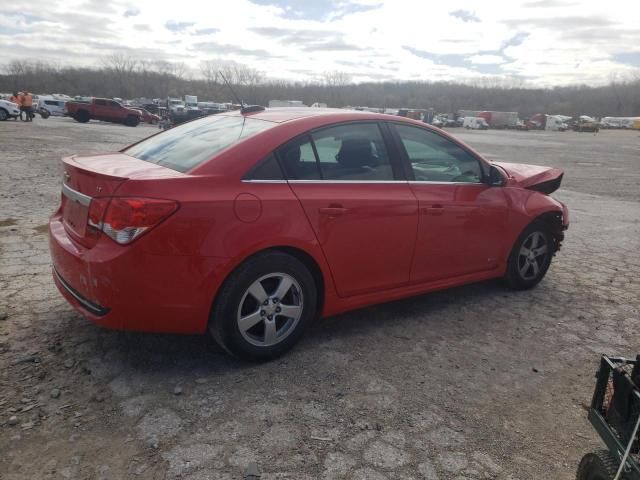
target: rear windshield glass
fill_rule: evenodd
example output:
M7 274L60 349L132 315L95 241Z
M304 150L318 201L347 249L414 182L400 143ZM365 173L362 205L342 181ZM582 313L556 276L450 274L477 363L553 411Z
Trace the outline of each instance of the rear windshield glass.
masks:
M130 156L182 172L191 170L220 151L241 139L251 136L276 125L276 123L238 116L224 116L214 115L178 126L141 142L123 151Z

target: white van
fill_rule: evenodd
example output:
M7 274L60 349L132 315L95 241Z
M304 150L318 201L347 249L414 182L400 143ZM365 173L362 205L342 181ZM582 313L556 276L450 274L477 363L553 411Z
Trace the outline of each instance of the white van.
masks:
M481 117L465 117L463 121L463 127L469 129L479 129L484 130L489 128L489 126L485 119Z
M48 96L40 96L36 105L38 110L45 109L49 111L51 115L56 116L63 116L64 114L65 101L60 99Z

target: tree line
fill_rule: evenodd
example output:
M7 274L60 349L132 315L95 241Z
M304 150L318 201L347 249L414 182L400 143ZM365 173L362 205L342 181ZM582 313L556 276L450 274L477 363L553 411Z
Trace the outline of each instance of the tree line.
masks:
M197 95L200 100L232 101L233 97L224 80L228 81L245 103L265 105L272 99L289 100L300 100L309 105L317 101L335 107L349 106L431 108L444 113L453 113L460 109L518 111L522 118L538 113L603 116L640 116L640 75L626 79L611 78L607 85L595 87L580 85L549 88L529 88L520 80L488 77L462 82L445 82L409 81L353 83L350 76L343 72L326 72L315 81L297 82L271 79L265 73L248 66L232 62L204 61L196 73L181 62L151 61L138 59L122 54L116 54L105 58L96 67L81 67L61 66L43 61L13 61L5 65L0 74L0 92L11 92L25 89L35 93L65 93L72 96L78 95L130 99L142 97L150 98L181 97L186 94Z

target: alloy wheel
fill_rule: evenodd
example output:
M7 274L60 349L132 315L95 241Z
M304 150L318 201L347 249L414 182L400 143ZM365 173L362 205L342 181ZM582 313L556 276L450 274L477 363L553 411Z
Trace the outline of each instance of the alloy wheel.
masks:
M281 342L293 332L302 315L304 303L302 290L298 282L292 276L285 273L272 273L262 277L252 283L242 297L237 314L237 326L244 339L253 345L261 347L267 347L275 345Z
M532 280L536 278L544 266L548 256L549 250L546 237L543 233L538 231L532 233L526 238L521 247L518 256L518 262L517 266L520 275L523 280Z

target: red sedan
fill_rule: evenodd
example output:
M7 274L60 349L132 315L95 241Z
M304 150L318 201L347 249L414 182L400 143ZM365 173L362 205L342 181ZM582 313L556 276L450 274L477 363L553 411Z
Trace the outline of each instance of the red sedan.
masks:
M293 346L313 319L369 305L492 278L503 278L508 286L518 289L532 288L543 278L568 226L567 207L548 195L559 187L563 172L552 168L487 161L469 147L440 130L409 119L378 114L326 109L249 109L199 119L155 135L116 153L65 158L61 205L50 221L50 243L55 283L68 301L81 313L97 324L111 328L152 332L198 333L210 331L223 348L235 355L256 360L273 359Z

